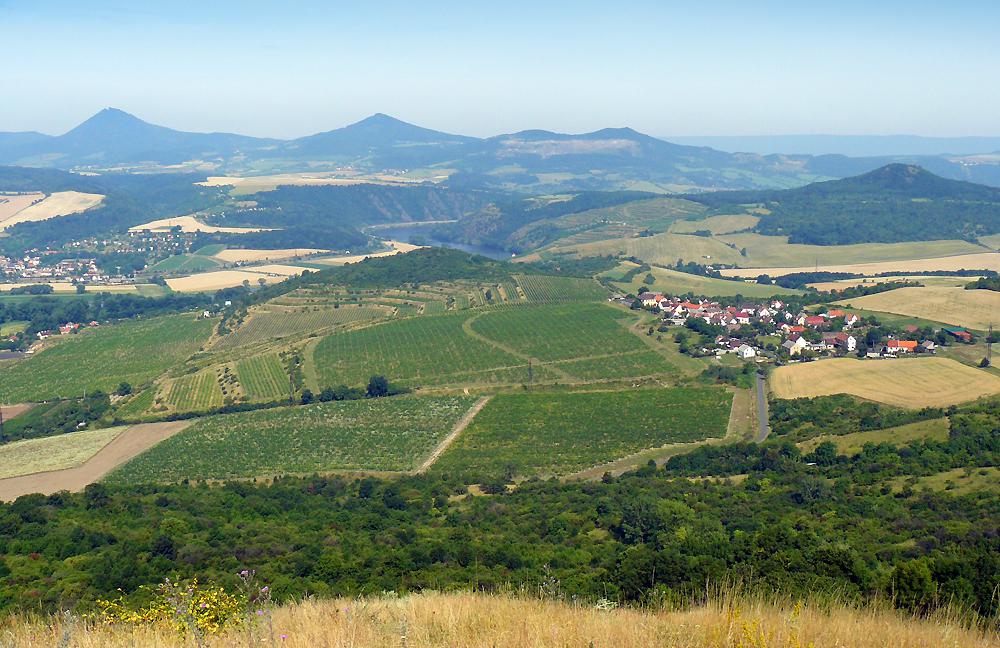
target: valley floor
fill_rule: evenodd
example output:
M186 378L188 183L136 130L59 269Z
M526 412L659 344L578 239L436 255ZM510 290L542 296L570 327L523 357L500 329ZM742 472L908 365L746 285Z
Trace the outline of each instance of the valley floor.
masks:
M272 616L264 615L252 629L236 628L198 644L214 648L259 645L305 648L449 647L476 648L572 647L771 648L811 647L816 648L986 648L1000 646L1000 636L967 629L948 618L916 619L885 611L834 606L827 610L815 605L775 605L756 600L715 600L706 605L676 612L629 609L600 609L595 606L525 598L458 593L355 600L308 601L276 610ZM124 626L92 627L66 616L46 622L13 618L0 622L3 638L19 648L61 646L67 648L113 648L139 646L147 648L177 648L196 644L179 636L175 629Z

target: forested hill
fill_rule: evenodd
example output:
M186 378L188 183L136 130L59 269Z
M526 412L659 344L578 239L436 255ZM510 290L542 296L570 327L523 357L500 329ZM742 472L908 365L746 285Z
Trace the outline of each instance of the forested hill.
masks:
M763 234L789 236L790 242L824 245L836 245L869 242L895 242L946 239L973 240L979 236L1000 232L1000 189L940 177L914 165L891 164L858 176L813 184L792 190L724 192L687 196L720 212L743 210L750 204L766 208L756 229Z

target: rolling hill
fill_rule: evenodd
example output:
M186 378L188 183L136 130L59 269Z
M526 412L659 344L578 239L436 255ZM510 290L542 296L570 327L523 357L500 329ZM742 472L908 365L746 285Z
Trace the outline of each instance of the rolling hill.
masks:
M917 163L943 176L1000 185L1000 167L993 158L973 159L936 156L908 157L848 157L841 155L730 153L711 148L670 142L626 128L607 128L578 135L530 129L484 139L430 130L378 113L351 125L292 140L263 139L228 133L191 133L151 124L123 111L107 107L64 135L53 136L30 132L0 133L0 163L39 167L108 169L125 166L153 170L183 163L195 165L207 160L224 172L252 172L261 170L312 171L350 166L362 171L433 169L447 175L452 186L550 193L587 190L639 190L663 193L728 189L783 189L801 186L814 181L841 178L873 170L890 162Z
M691 200L710 207L719 213L745 210L748 205L762 206L757 232L768 235L788 236L790 242L820 245L837 245L874 242L894 242L957 239L973 241L978 237L1000 232L1000 189L941 177L918 166L894 163L855 177L811 184L804 187L778 192L729 192L686 196Z

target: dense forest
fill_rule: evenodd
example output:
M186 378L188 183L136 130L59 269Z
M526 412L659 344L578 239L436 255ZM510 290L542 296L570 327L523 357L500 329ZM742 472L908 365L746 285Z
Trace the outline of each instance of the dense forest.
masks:
M839 455L826 444L805 456L787 441L710 447L669 460L665 469L652 466L598 483L531 480L482 498L467 494L466 483L504 483L504 475L429 475L388 480L329 477L283 478L269 485L240 482L214 486L183 484L123 489L97 484L80 494L31 495L0 508L0 607L27 609L86 608L97 597L136 591L171 574L233 585L240 569L253 567L279 598L458 588L490 589L547 583L568 596L633 601L692 601L707 585L737 578L787 596L829 593L852 600L892 596L899 607L918 610L953 601L994 620L997 613L996 585L1000 576L1000 499L995 491L963 495L927 490L915 478L958 466L974 472L1000 460L1000 416L994 404L953 413L947 441L916 441L906 446L870 445L854 457ZM701 476L747 476L704 481Z
M974 240L979 236L1000 232L1000 189L939 177L919 167L900 164L892 164L856 177L811 184L804 187L782 191L758 191L720 192L690 195L686 198L709 206L719 213L743 211L746 205L760 205L769 210L761 216L756 230L763 234L788 236L790 242L820 245L837 245L872 242L895 242L952 239Z

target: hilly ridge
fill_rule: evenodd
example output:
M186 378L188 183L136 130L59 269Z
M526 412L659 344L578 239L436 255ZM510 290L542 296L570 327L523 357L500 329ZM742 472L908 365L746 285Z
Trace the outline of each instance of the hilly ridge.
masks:
M291 140L258 138L228 133L191 133L151 124L120 110L107 107L64 135L52 136L35 133L0 133L0 163L39 167L109 169L120 167L170 171L174 165L209 163L223 173L261 172L257 170L310 171L348 167L363 171L428 169L443 172L454 186L544 193L593 190L638 190L669 193L726 189L784 189L870 171L892 161L918 162L942 176L1000 185L1000 166L987 160L957 162L944 157L897 158L887 157L852 158L841 155L806 155L730 153L707 147L668 142L626 127L606 128L587 133L570 134L541 130L529 130L483 138L447 133L417 126L380 113L344 127Z

